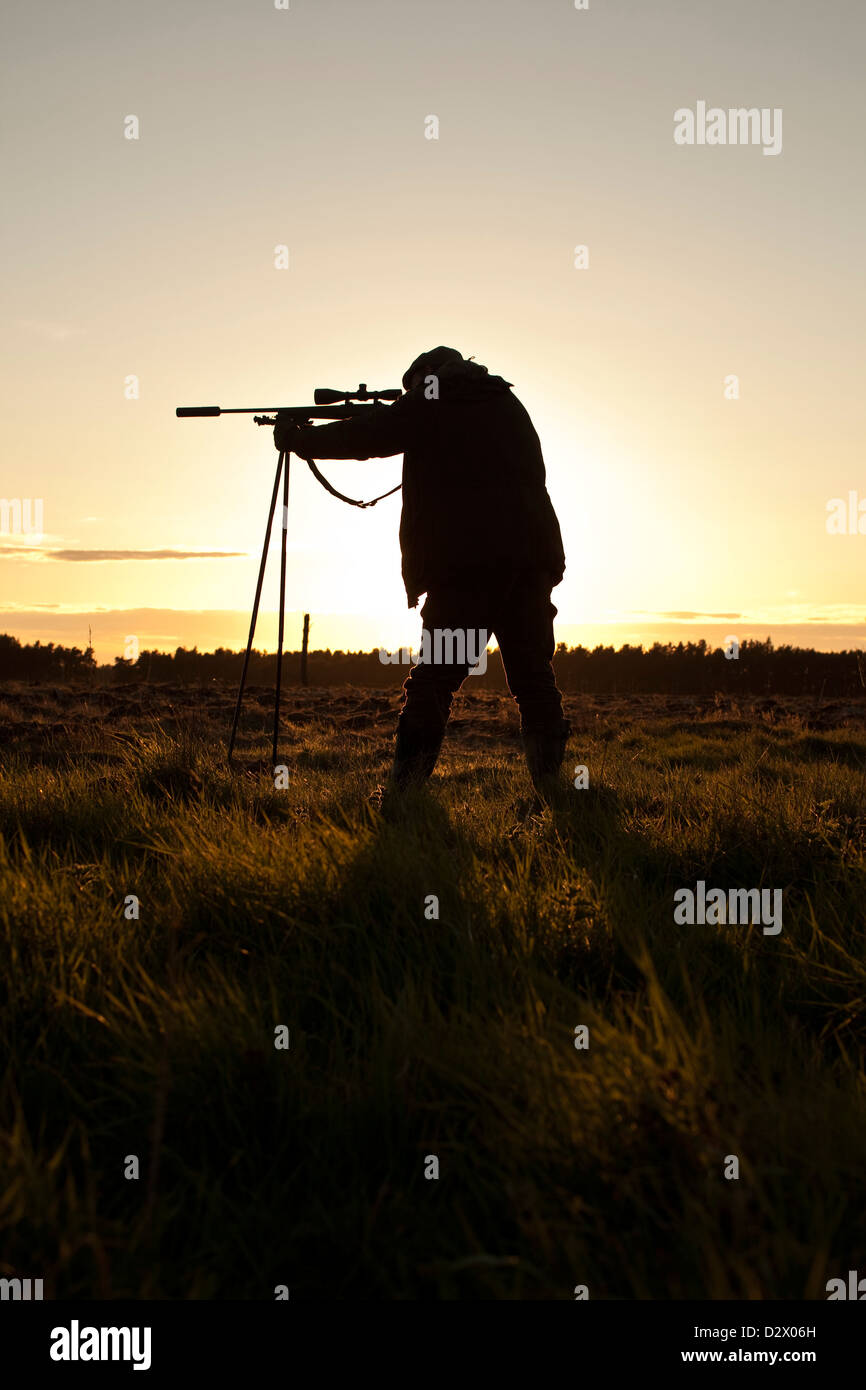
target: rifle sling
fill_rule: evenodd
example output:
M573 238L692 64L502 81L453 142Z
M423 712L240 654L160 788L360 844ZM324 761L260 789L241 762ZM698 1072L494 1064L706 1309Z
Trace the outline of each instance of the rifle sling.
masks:
M346 503L363 509L374 506L379 501L400 490L402 483L387 492L369 501L361 501L346 496L333 487L320 471L312 459L304 459L313 475L330 494Z

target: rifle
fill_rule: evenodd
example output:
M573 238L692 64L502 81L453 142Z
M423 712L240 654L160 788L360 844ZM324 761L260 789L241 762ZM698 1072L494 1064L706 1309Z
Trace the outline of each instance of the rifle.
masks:
M222 408L216 406L178 407L175 414L180 418L218 417L225 414L252 413L257 425L274 426L277 422L276 416L289 419L298 424L309 423L312 419L335 420L351 418L378 404L398 400L402 393L399 389L369 391L365 383L361 383L356 392L343 392L327 388L317 388L314 392L315 406Z

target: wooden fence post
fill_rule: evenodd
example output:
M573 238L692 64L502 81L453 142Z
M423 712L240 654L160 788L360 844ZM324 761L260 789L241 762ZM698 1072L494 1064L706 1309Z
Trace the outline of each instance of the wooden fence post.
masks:
M301 657L300 679L303 686L307 685L307 663L310 616L308 613L304 615Z

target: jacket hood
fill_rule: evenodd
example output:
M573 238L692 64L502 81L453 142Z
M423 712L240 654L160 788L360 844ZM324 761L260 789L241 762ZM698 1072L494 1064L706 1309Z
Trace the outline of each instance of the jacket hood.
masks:
M470 399L474 397L508 389L512 385L500 377L491 376L485 366L463 358L459 351L450 347L440 346L422 353L414 360L403 376L402 383L405 390L409 391L409 383L417 373L427 377L433 375L439 379L440 392L446 385L450 399L460 398Z
M434 373L449 360L459 362L463 361L462 355L458 350L443 345L424 352L414 359L403 375L402 380L403 389L409 391L409 384L413 376L420 372L426 375Z

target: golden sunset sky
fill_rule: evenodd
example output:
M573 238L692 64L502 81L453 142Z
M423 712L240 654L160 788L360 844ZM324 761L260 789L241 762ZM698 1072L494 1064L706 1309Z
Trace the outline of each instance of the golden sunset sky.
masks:
M270 434L243 418L178 422L177 404L284 405L309 403L315 387L393 386L421 350L451 344L511 381L539 431L568 565L556 592L559 641L588 644L756 635L828 648L866 646L865 534L827 534L828 502L854 492L865 502L863 45L866 11L861 3L749 0L640 3L492 0L292 1L289 9L243 0L99 0L79 5L8 0L3 23L2 154L4 172L3 499L43 499L44 535L0 535L0 632L85 646L90 624L98 660L112 661L132 633L143 647L244 645L276 459ZM354 649L417 643L420 619L405 607L397 540L399 496L363 513L334 500L295 462L289 509L287 646L298 646L302 612L312 613L311 646ZM782 152L768 158L759 145L677 146L673 112L697 105L782 109ZM322 465L338 488L368 497L399 482L399 459ZM256 645L274 647L277 570L275 545ZM191 552L190 558L141 558L146 551ZM274 268L277 246L289 247L289 269ZM574 268L577 245L588 246L589 267ZM128 116L139 119L139 139L124 138ZM724 396L729 376L739 378L739 400Z

